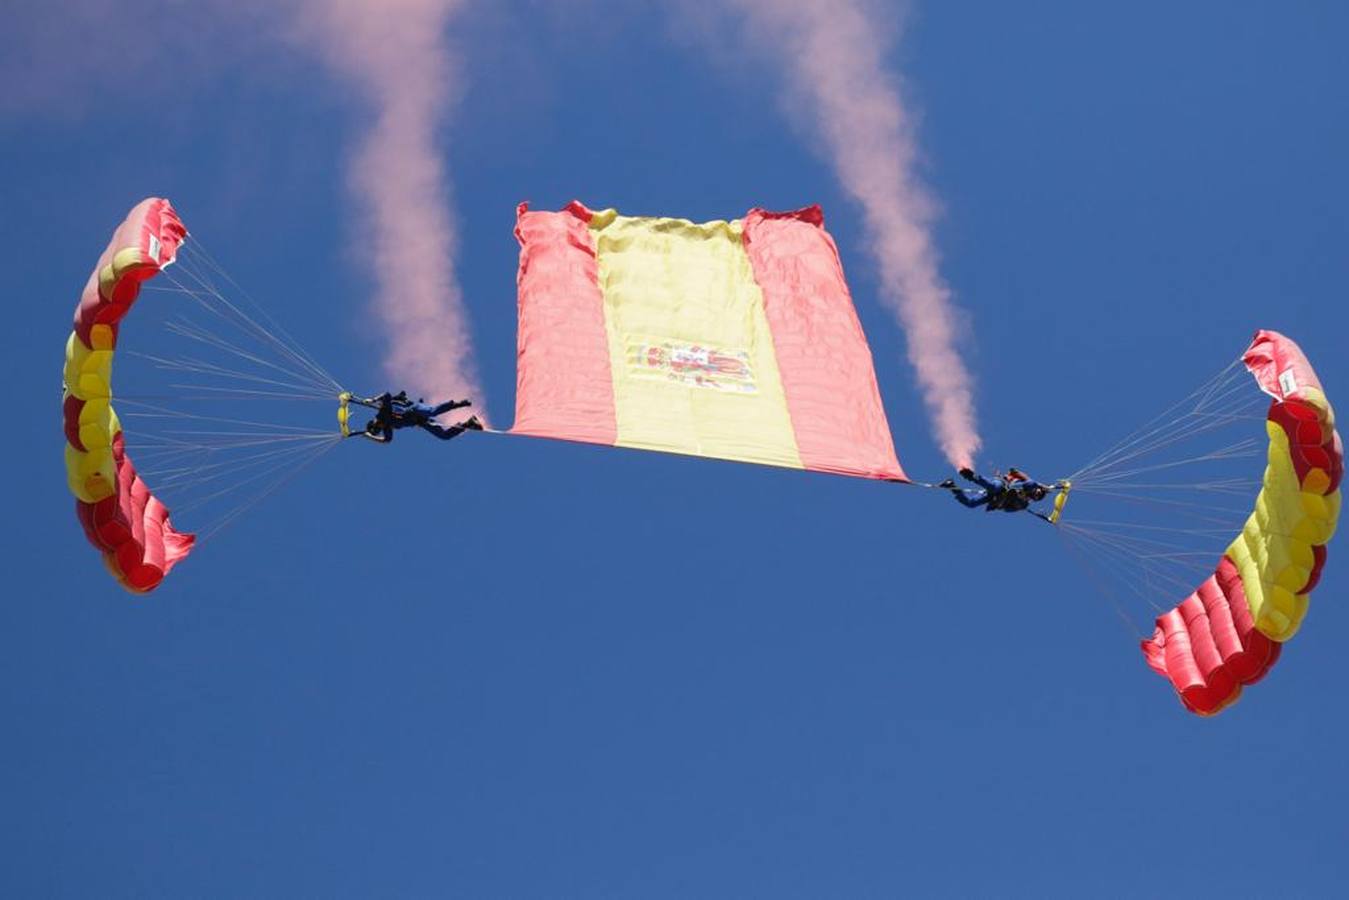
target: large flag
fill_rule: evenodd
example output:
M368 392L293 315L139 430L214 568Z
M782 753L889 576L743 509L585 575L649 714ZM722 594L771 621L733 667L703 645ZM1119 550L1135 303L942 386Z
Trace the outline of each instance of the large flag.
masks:
M575 202L558 212L518 210L516 234L520 242L517 408L513 433L702 456L897 481L907 480L898 462L877 385L868 344L855 313L837 253L818 206L780 214L753 209L742 220L695 223L682 219L620 216L615 210L593 211Z

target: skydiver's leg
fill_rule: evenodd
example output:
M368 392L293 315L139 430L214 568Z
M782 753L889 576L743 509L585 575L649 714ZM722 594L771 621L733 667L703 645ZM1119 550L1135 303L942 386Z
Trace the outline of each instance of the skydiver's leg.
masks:
M984 505L988 502L989 496L987 492L983 490L966 489L962 490L952 491L952 494L959 503L968 508L977 508Z
M460 401L451 400L440 404L429 411L429 415L433 418L455 409L466 407L471 405L471 401L466 400Z
M419 423L420 427L434 435L441 440L450 440L457 436L465 430L462 425L455 425L447 427L442 426L434 422Z
M983 488L988 491L993 491L1000 490L1002 486L1001 482L988 479L978 473L974 473L973 477L969 479Z

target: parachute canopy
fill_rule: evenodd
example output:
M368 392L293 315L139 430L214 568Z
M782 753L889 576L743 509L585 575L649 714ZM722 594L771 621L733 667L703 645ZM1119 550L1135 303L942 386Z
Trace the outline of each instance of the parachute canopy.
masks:
M576 201L556 213L518 209L516 235L520 242L517 409L513 433L693 455L897 481L907 480L898 462L876 382L870 350L852 304L835 245L824 227L818 206L781 214L752 209L742 220L695 223L681 219L620 216L615 210L592 211Z
M1154 636L1141 645L1149 666L1170 681L1187 708L1203 716L1217 713L1237 700L1244 685L1258 681L1278 659L1283 643L1294 635L1307 612L1309 596L1319 580L1326 558L1325 545L1333 534L1340 511L1339 485L1343 475L1343 453L1331 407L1312 368L1296 343L1275 331L1259 331L1241 360L1260 388L1272 398L1265 425L1269 443L1262 488L1244 528L1222 556L1213 574L1179 605L1157 619Z
M116 231L89 278L75 313L73 329L66 346L63 406L68 484L76 499L76 512L90 542L103 553L108 570L129 590L143 592L154 589L173 566L191 551L195 537L175 530L166 507L151 492L126 454L121 425L112 406L112 363L121 324L138 297L142 284L172 262L187 232L167 199L149 198L136 206Z

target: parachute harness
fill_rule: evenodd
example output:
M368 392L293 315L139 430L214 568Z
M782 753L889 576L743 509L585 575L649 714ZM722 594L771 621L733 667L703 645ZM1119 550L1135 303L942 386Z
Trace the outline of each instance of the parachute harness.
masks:
M348 391L344 391L338 395L339 404L337 412L337 419L341 435L345 438L351 435L349 423L350 412L349 411L349 405L352 399L352 394Z
M1057 483L1059 491L1054 501L1053 508L1047 519L1050 524L1057 525L1067 502L1069 494L1072 488L1072 481L1069 479L1065 479Z

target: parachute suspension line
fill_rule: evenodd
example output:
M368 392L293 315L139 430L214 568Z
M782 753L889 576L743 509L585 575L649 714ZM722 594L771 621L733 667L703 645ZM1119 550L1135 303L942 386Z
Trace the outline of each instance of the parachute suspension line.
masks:
M235 465L262 461L303 451L315 446L317 442L290 443L282 447L263 450L257 453L246 454L224 462L200 462L201 456L213 453L213 449L180 448L156 458L155 468L146 470L145 475L154 478L157 484L164 487L173 486L187 488L217 480L221 477L233 477Z
M183 497L203 486L227 479L226 486L230 491L248 482L239 478L240 466L252 470L270 467L274 464L285 464L295 457L324 446L330 441L312 441L219 462L198 464L193 461L203 457L213 459L213 450L192 451L191 457L180 457L174 461L177 465L169 465L167 460L160 460L156 469L146 474L156 479L157 486L167 490L171 489ZM186 499L176 504L179 509L192 509L192 500Z
M1194 418L1209 419L1202 424L1188 429L1182 429L1178 426L1185 424L1186 420L1180 419L1172 432L1153 439L1146 444L1106 464L1083 470L1081 476L1084 481L1111 472L1118 467L1165 448L1238 423L1256 420L1263 420L1263 416L1240 414L1206 414L1194 414Z
M216 452L264 447L280 449L284 447L323 441L332 435L292 435L274 436L243 432L233 433L194 431L178 431L152 436L138 444L147 448L147 453L138 455L153 458L200 452Z
M1194 529L1151 525L1130 522L1118 521L1085 520L1075 519L1073 523L1076 527L1089 528L1116 528L1163 533L1212 536L1230 535L1230 531L1218 527Z
M160 418L180 418L256 427L260 429L274 430L299 434L330 436L333 432L308 427L284 424L265 421L191 413L140 401L118 398L126 404L150 411L124 413L123 417Z
M1182 484L1159 482L1140 482L1108 483L1108 487L1163 491L1194 491L1203 493L1226 494L1243 497L1248 497L1259 489L1261 483L1257 478L1223 478L1205 482L1190 482Z
M1081 493L1094 496L1105 497L1122 500L1135 506L1153 506L1165 508L1167 512L1187 514L1197 521L1219 524L1228 524L1233 521L1232 517L1240 517L1244 520L1250 511L1221 507L1214 507L1209 500L1195 500L1191 501L1147 496L1135 493L1088 488L1083 488Z
M1122 577L1131 567L1129 562L1118 557L1071 532L1062 532L1062 538L1088 573L1102 595L1115 609L1121 621L1125 622L1132 634L1139 635L1140 630L1135 611L1141 604L1153 610L1148 616L1155 615L1157 597L1165 594L1161 591L1156 591L1140 580L1136 572L1129 578Z
M1074 533L1109 546L1119 552L1133 557L1146 567L1152 568L1161 573L1183 573L1187 578L1192 571L1211 573L1213 555L1210 549L1191 549L1195 545L1136 537L1122 537L1097 529L1078 528ZM1181 581L1180 586L1188 592L1194 588L1194 583Z
M1135 468L1092 477L1085 477L1080 480L1073 479L1072 483L1075 487L1081 485L1111 484L1136 475L1218 460L1260 457L1264 455L1264 450L1254 438L1245 438L1225 447L1185 459Z
M1092 520L1062 524L1061 531L1084 559L1092 561L1114 581L1120 582L1157 612L1161 612L1156 599L1191 593L1202 580L1212 575L1213 567L1231 534L1241 529L1239 524L1214 520L1215 527L1193 528L1151 525L1137 522Z
M328 408L343 390L339 382L226 273L195 237L180 246L177 258L142 289L160 294L170 302L145 304L143 315L157 316L168 341L156 341L150 350L127 348L122 352L137 364L121 378L129 393L118 393L118 406L127 430L127 445L140 474L200 541L214 536L337 446L343 437L313 411L315 402Z
M1266 445L1251 433L1267 418L1268 397L1254 387L1242 359L1236 359L1181 399L1120 440L1068 477L1076 497L1071 511L1058 523L1060 534L1103 593L1112 600L1120 617L1138 630L1116 599L1122 594L1158 615L1173 606L1176 595L1186 596L1213 573L1215 565L1250 516L1249 497L1260 488L1261 480L1252 463L1262 471ZM1223 505L1226 497L1233 498L1233 506Z
M1205 551L1195 551L1179 554L1157 553L1153 547L1146 552L1119 539L1103 532L1066 525L1065 530L1067 534L1080 540L1083 547L1094 552L1103 560L1108 560L1114 564L1120 580L1157 612L1163 612L1164 608L1157 603L1156 597L1169 597L1177 590L1187 594L1194 590L1195 582L1186 578L1193 572L1203 572L1205 567L1201 563L1185 561L1191 556L1197 559L1202 555L1209 563L1208 570L1211 575L1213 556ZM1166 589L1151 586L1154 580L1165 582ZM1140 586L1138 580L1140 569L1147 583Z
M1241 530L1241 523L1213 520L1193 523L1196 527L1176 527L1165 531L1166 526L1150 526L1132 522L1108 520L1091 520L1089 524L1063 523L1072 526L1074 535L1127 554L1135 564L1147 567L1160 566L1169 570L1184 570L1186 575L1196 574L1205 577L1212 574L1212 568L1230 543L1231 535ZM1184 586L1187 592L1196 587L1194 582Z
M1079 474L1109 470L1168 445L1239 422L1259 418L1245 408L1251 401L1249 396L1239 395L1237 400L1229 400L1232 404L1231 409L1216 412L1204 411L1195 411L1172 420L1149 435L1139 439L1126 451L1115 454L1109 459L1081 470Z
M1107 580L1103 578L1087 553L1068 531L1060 530L1059 535L1065 547L1069 550L1083 570L1110 604L1126 630L1135 640L1142 641L1146 636L1137 626L1133 619L1127 614L1118 592L1112 589Z
M235 399L248 401L257 400L322 400L327 402L333 399L324 395L297 393L288 393L244 388L240 389L174 382L164 386L176 392L172 394L149 394L139 393L119 394L118 399L124 397L135 400L183 401L187 400L206 401ZM176 391L199 390L202 394L184 394Z
M1102 451L1067 478L1075 478L1098 468L1109 467L1114 461L1140 444L1168 429L1173 422L1181 420L1186 414L1175 415L1189 401L1207 390L1207 383L1202 389L1174 403L1165 410ZM1225 370L1214 377L1213 381L1225 374Z
M318 396L331 397L330 388L306 373L286 367L237 345L191 320L183 318L163 323L165 330L174 335L234 357L240 362L257 366L257 371L248 372L204 361L198 357L186 355L174 358L153 357L158 367L168 371L179 371L229 382L240 382L265 385Z
M317 381L311 375L282 366L234 344L188 320L165 321L165 329L174 335L218 349L241 360L280 372L290 382L297 382L306 389L328 393L328 385ZM165 367L176 366L184 371L191 371L195 374L231 376L242 381L276 382L275 376L229 368L199 359L161 359Z
M1207 549L1172 552L1163 552L1158 549L1143 552L1113 539L1105 532L1084 529L1066 534L1086 556L1092 557L1109 576L1111 582L1122 585L1138 597L1155 616L1165 610L1159 600L1174 605L1174 598L1187 596L1212 575L1219 555Z
M220 318L223 324L242 332L244 338L261 342L263 346L257 350L247 349L198 323L185 317L164 322L165 329L176 335L219 350L245 361L280 373L290 381L302 383L316 392L328 394L332 387L312 372L294 366L294 362L283 356L276 360L265 358L262 354L277 352L269 342L263 341L252 331L231 320L210 304L207 294L189 289L146 288L183 294L197 301L205 311ZM200 364L200 360L185 358L165 361L190 366ZM250 375L253 380L263 377L261 372Z
M191 413L140 401L122 401L133 408L123 417L159 427L135 428L136 456L142 467L141 474L172 502L175 513L189 512L233 494L246 495L243 505L251 505L249 494L257 494L258 481L274 473L293 470L334 447L342 438L332 431L232 417Z
M195 240L188 245L189 255L195 256L198 252L208 268L239 291L241 298L253 306L264 319L271 324L278 338L274 334L272 338L292 348L292 352L305 362L308 368L313 371L330 386L342 390L341 385L316 360L311 354L268 314L265 308L251 297L214 259L201 241Z
M1217 430L1234 424L1239 420L1231 419L1220 424L1195 429L1149 447L1146 453L1156 459L1160 456L1164 461L1160 463L1143 459L1144 455L1121 461L1111 468L1088 471L1081 480L1086 484L1103 484L1118 483L1138 475L1186 465L1194 465L1228 459L1240 459L1261 456L1264 448L1258 440L1244 432L1237 438L1233 429L1228 439L1232 442L1223 446L1190 449L1176 446L1183 442L1194 441ZM1162 450L1171 451L1162 456Z
M339 439L334 435L330 440L298 448L294 454L279 456L267 464L256 467L257 470L242 478L236 478L228 485L185 501L178 506L185 511L199 508L210 502L236 492L263 479L279 471L285 474L293 474L296 470L293 457L304 459L311 455L324 453L338 443Z
M1140 592L1136 573L1130 572L1133 564L1131 559L1122 558L1119 551L1086 530L1069 525L1062 528L1062 534L1076 543L1081 550L1091 553L1102 567L1107 570L1133 592L1146 600L1152 599L1144 592ZM1120 578L1121 573L1129 572L1131 577Z
M316 382L331 388L334 395L342 390L341 385L321 366L282 328L275 322L262 306L250 297L210 256L203 247L196 246L199 242L192 240L184 244L185 252L180 252L178 268L201 289L196 291L189 289L189 294L211 312L288 358L302 370L309 372ZM199 258L213 272L227 281L240 294L240 302L252 306L273 328L268 328L249 315L220 291L207 273L200 271L195 264ZM189 288L173 277L172 271L168 270L164 273L179 287Z
M1230 411L1216 412L1201 411L1186 414L1169 423L1164 431L1160 429L1125 452L1116 454L1107 461L1084 468L1070 477L1075 482L1088 481L1117 473L1122 467L1142 457L1166 448L1230 426L1260 418L1245 408L1253 403L1248 396L1243 396L1239 404Z
M286 483L307 469L341 442L341 435L333 435L328 441L310 450L307 456L302 457L292 465L290 461L280 469L280 475L262 487L261 491L245 499L224 516L220 521L201 532L200 539L203 541L212 539L246 512L280 489ZM276 471L275 466L271 471Z
M1204 409L1216 391L1220 391L1238 375L1244 375L1240 359L1236 359L1202 385L1149 420L1100 453L1067 479L1075 483L1082 474L1111 467L1121 456L1132 455L1133 450L1159 434L1170 431L1177 424L1189 416L1193 410ZM1191 412L1180 412L1189 404Z

